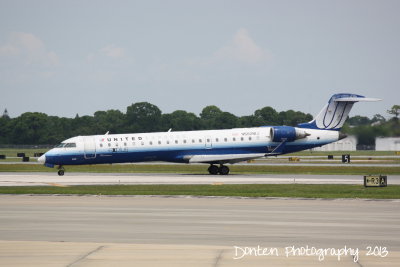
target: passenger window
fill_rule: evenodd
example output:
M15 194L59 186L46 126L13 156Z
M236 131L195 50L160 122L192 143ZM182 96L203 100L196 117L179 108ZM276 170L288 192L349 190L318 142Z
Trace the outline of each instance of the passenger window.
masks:
M233 137L233 141L236 141L236 139L237 138Z
M161 141L158 141L158 144L161 145Z
M186 138L184 141L183 139L183 143L186 144L187 142Z
M111 147L111 143L108 143L108 146Z
M195 141L196 140L192 139L192 143L195 143Z
M224 138L224 141L227 142L227 138Z
M152 145L153 144L151 140L149 143L149 145Z
M199 143L202 143L202 139L199 139Z
M252 139L253 138L249 137L248 140L251 141Z
M241 141L244 141L244 139L245 138L241 137Z
M100 147L103 147L103 144L100 144Z
M214 140L217 142L219 142L219 139L217 138Z

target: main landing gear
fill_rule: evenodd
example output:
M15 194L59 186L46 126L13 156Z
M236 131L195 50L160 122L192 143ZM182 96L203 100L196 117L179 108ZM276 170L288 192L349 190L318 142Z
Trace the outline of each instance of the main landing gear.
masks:
M219 167L215 165L211 164L208 170L211 175L218 175L216 174L224 175L228 175L230 170L229 171L229 167L226 166L221 164L220 167Z
M58 174L59 176L63 176L65 171L64 167L60 165L58 168Z

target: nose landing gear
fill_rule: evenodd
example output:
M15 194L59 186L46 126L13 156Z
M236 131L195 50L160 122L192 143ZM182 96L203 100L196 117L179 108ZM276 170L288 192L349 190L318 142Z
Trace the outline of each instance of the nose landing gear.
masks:
M64 167L60 165L58 168L58 174L59 176L63 176L65 171Z
M216 174L224 175L228 175L230 170L229 171L229 167L226 166L221 164L220 167L219 167L215 165L211 164L208 170L211 175L218 175Z

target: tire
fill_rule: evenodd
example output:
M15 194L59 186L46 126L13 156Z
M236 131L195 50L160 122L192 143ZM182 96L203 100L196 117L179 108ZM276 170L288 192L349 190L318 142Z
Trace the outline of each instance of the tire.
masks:
M223 165L221 166L220 166L219 170L219 174L222 175L228 175L230 170L229 171L229 167Z
M217 175L219 173L219 169L218 167L214 165L210 165L209 169L208 167L208 172L212 175Z
M58 173L59 176L63 176L64 174L64 170L59 170Z

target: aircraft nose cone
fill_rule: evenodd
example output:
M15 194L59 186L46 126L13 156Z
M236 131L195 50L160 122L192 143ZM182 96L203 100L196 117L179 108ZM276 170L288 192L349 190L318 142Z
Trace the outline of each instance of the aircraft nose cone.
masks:
M38 162L44 164L46 160L46 157L47 156L43 155L38 158Z

